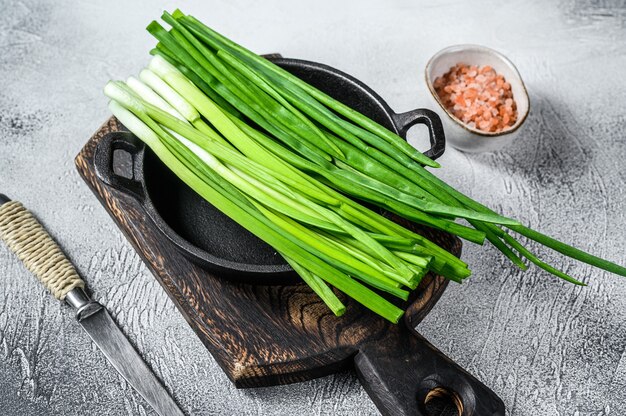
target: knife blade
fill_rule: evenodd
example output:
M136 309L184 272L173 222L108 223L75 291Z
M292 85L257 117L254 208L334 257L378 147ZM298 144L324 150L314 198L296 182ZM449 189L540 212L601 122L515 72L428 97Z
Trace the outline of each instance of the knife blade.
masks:
M76 319L113 366L128 382L154 409L161 416L180 416L184 415L175 402L113 320L106 309L99 303L91 299L84 291L85 284L71 263L43 227L21 203L12 200L0 193L0 237L28 268L56 298L67 303L76 309Z

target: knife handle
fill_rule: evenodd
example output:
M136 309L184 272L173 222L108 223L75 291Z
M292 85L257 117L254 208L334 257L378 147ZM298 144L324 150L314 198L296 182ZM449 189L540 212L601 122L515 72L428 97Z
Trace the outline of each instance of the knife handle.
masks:
M0 237L25 265L58 300L64 300L69 292L76 288L84 288L85 284L78 274L74 267L57 244L34 216L19 202L10 200L0 193Z

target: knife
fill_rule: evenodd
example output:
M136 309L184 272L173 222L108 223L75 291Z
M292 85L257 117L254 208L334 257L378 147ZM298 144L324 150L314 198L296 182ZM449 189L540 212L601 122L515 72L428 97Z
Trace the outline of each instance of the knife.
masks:
M60 248L33 215L20 203L0 194L0 237L28 268L58 300L66 302L76 310L76 319L115 368L128 382L154 409L160 416L169 416L184 415L180 409L142 359L112 319L105 308L86 294L84 282Z

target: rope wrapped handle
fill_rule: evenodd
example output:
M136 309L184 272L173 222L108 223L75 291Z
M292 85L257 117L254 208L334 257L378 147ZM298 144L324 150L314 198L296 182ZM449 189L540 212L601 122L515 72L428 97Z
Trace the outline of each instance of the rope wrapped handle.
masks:
M20 202L10 201L0 205L0 237L25 265L44 285L58 300L64 300L68 292L77 287L84 288L85 284L78 274L74 267L48 233L39 222Z

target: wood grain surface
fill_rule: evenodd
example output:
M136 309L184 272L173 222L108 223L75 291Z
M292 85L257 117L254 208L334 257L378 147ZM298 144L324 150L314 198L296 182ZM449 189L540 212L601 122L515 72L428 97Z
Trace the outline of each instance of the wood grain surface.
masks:
M364 341L383 337L399 327L376 316L344 296L341 300L347 305L347 313L338 320L306 285L270 286L237 285L213 275L188 261L162 236L133 198L109 187L97 177L93 163L94 150L97 143L107 133L119 131L121 126L115 118L110 118L92 137L75 159L78 170L179 308L189 323L235 384L242 387L281 384L306 380L337 371L336 364L347 361ZM440 297L448 282L442 277L428 274L414 293L412 302L405 317L414 328ZM461 249L461 241L445 233L415 228L459 256Z

